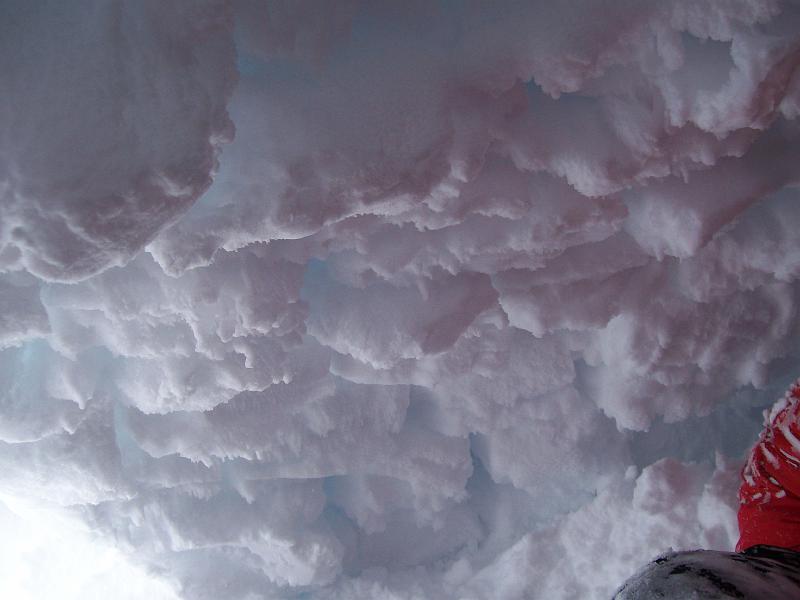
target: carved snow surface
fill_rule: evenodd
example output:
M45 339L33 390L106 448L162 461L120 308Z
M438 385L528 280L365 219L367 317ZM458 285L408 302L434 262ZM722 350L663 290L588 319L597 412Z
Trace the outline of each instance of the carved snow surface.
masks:
M0 36L0 495L69 513L192 600L276 598L430 600L606 599L640 565L671 548L733 548L739 463L761 428L760 414L797 374L800 285L800 5L788 0L501 2L254 0L114 0L106 2L6 1Z

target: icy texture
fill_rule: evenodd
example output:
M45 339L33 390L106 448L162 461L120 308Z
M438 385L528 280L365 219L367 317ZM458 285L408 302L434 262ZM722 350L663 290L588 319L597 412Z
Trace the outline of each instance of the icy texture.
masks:
M234 132L225 107L236 78L232 11L223 0L167 3L150 0L119 0L111 2L40 0L4 1L0 32L0 85L4 94L0 111L0 272L25 269L45 280L74 281L128 261L164 227L182 215L210 184L218 145Z
M0 25L0 451L0 492L64 509L177 584L186 600L277 598L440 600L604 599L644 562L670 548L733 547L738 467L761 424L760 412L797 373L800 282L800 4L765 0L520 2L115 1L111 2L11 2Z

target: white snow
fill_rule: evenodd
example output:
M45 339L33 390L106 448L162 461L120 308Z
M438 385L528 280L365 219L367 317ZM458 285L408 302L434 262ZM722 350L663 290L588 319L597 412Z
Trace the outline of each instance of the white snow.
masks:
M762 413L797 375L800 286L800 6L791 0L583 0L571 3L254 0L64 2L6 1L0 35L0 494L21 506L41 505L89 528L91 544L110 544L186 600L279 598L435 600L604 599L642 564L670 549L734 547L739 469L762 424ZM25 568L44 574L43 557L61 542L41 527ZM17 525L0 549L11 554L25 535ZM12 596L43 597L28 580Z

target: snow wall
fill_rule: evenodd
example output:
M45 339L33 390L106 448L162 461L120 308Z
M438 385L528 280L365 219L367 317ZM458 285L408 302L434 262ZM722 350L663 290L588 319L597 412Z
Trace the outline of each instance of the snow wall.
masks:
M9 503L55 511L122 553L185 600L287 598L371 600L603 599L649 558L670 548L733 547L738 469L761 426L761 413L798 374L800 238L800 3L787 0L533 1L83 0L3 1L0 34L0 493ZM48 541L28 552L34 567Z

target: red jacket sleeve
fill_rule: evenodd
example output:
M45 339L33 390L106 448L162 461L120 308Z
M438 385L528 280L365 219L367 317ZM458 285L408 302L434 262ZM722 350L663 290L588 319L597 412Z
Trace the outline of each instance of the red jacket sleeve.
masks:
M742 472L742 482L739 493L740 506L738 516L740 536L736 549L742 551L752 546L762 544L800 550L800 379L774 407L758 442L752 450Z

